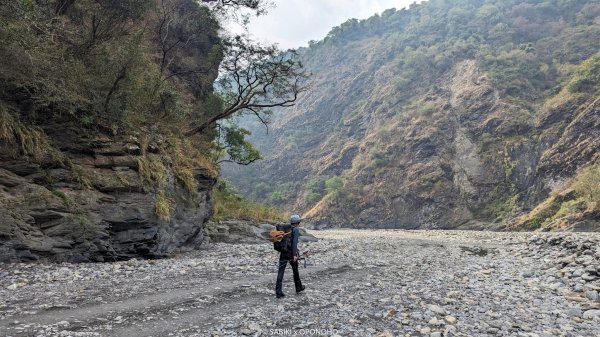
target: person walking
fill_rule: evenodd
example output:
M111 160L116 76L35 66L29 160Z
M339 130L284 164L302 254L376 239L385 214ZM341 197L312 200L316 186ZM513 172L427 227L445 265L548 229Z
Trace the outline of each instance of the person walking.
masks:
M285 296L282 289L283 278L288 261L292 268L296 293L299 293L305 290L305 286L303 286L300 279L298 267L299 255L298 249L297 247L300 234L298 226L300 225L300 216L295 214L290 217L290 224L282 225L278 226L277 230L281 230L285 232L289 243L286 249L281 250L280 253L278 267L278 272L276 284L276 297L281 298Z

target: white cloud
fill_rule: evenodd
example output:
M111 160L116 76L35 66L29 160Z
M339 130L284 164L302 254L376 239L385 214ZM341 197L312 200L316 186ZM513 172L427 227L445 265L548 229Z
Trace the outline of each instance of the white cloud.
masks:
M270 9L268 14L257 18L253 18L249 27L251 34L261 41L277 43L283 48L294 48L307 45L309 40L322 40L332 28L352 18L365 19L377 13L379 14L389 8L399 9L408 6L416 0L273 0L277 7Z

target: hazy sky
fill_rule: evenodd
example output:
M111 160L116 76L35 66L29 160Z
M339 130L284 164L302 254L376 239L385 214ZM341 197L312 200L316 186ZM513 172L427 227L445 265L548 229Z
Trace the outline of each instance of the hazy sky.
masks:
M309 40L322 40L333 27L337 26L351 18L366 19L376 13L380 14L386 9L393 8L400 9L408 6L416 0L272 0L277 7L270 9L266 15L258 17L253 17L249 29L252 35L260 41L278 43L280 47L285 49L306 46Z

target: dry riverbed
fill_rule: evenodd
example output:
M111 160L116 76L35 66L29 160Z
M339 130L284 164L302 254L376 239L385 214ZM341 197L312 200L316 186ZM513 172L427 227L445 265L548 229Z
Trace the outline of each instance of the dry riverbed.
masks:
M284 336L288 335L325 336L600 336L600 261L600 235L584 233L507 233L454 231L330 230L313 232L320 241L301 244L301 251L314 251L306 269L301 267L301 277L307 288L303 294L295 295L289 268L284 283L285 299L275 299L274 286L277 255L270 244L212 244L200 251L162 260L134 260L110 263L86 264L0 264L0 336Z

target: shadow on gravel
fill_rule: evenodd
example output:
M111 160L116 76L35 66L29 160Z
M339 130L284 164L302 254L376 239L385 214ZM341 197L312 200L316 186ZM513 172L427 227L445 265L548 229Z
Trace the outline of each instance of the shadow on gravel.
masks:
M470 255L483 256L481 257L486 256L491 253L495 255L498 251L499 250L491 248L473 247L463 246L459 246L460 250Z
M332 275L344 273L354 270L353 269L351 266L347 265L342 265L342 266L335 268L326 269L322 271L318 272L318 274L323 275Z

